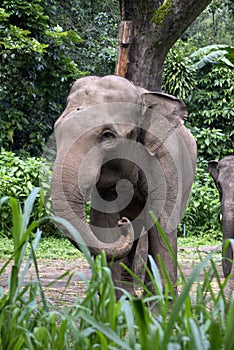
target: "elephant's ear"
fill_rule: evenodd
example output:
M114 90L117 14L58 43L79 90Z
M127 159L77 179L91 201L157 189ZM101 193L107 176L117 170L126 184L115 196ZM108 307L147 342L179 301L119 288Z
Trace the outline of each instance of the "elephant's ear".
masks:
M146 131L144 137L144 144L151 152L155 153L160 146L174 133L176 129L182 126L187 115L186 105L180 100L173 96L158 92L149 92L144 89L141 93L142 98L143 110L142 129Z
M166 94L159 92L154 92L142 91L142 96L143 104L146 108L150 108L158 111L163 117L167 117L171 121L176 118L174 117L179 117L182 122L188 115L188 114L185 103L181 100L172 95Z
M218 163L219 162L215 160L211 160L209 161L208 162L208 170L215 182L217 184L218 175L219 175L217 167Z

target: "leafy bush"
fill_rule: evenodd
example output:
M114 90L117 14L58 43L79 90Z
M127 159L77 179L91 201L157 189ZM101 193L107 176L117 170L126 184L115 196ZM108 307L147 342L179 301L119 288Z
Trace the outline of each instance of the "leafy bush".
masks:
M105 12L100 12L100 4L95 11L94 9L94 5L86 2L82 4L82 8L77 8L77 15L74 20L75 21L74 25L81 34L83 40L77 49L76 55L79 57L79 65L82 69L82 71L89 72L89 74L94 75L102 76L115 73L117 54L117 46L118 24L120 20L119 13L119 5L116 0L111 3L112 9L109 13Z
M75 62L71 57L82 40L74 30L65 31L58 23L56 17L56 3L52 1L33 0L29 2L27 1L3 0L1 6L0 16L1 56L0 74L2 83L0 89L0 97L1 101L0 108L1 119L0 130L0 143L6 149L15 151L26 150L32 155L37 156L41 154L43 145L52 131L54 122L60 114L65 104L70 85L73 81L83 75Z
M234 112L234 100L233 87L234 73L233 69L212 65L198 71L197 82L196 88L194 90L193 97L189 100L187 102L190 113L188 124L190 128L195 130L195 134L198 144L198 155L203 157L208 160L211 159L219 159L227 155L234 153L233 141L234 139L234 124L233 120Z
M190 97L192 92L196 85L196 71L191 66L192 62L188 55L185 54L189 48L190 51L192 47L188 47L188 44L178 41L170 50L164 64L162 88L164 92L171 94L179 98L184 100Z
M201 48L195 52L190 57L195 60L195 62L192 66L196 69L202 69L206 66L215 64L216 66L234 68L234 47L226 45L210 45ZM197 63L196 59L198 59Z
M0 130L0 143L6 149L18 152L24 150L35 156L41 155L43 146L52 132L54 122L58 118L66 103L66 99L72 83L77 79L88 74L104 75L114 73L117 53L117 36L119 19L115 18L119 12L119 4L117 0L106 3L69 0L65 3L57 0L35 0L29 1L4 0L1 5L0 14L0 35L1 39L0 72L2 83L0 89L0 97L1 101L0 108L1 119Z
M137 299L123 290L123 297L116 301L115 290L111 276L111 272L107 266L106 258L104 253L92 259L87 248L83 246L83 252L92 270L92 276L90 281L84 278L87 287L84 298L78 300L71 306L65 306L58 308L47 300L40 279L35 253L40 240L41 231L37 229L38 221L29 224L33 205L39 189L34 189L21 208L14 198L5 198L1 200L0 204L10 202L10 207L12 212L14 251L11 258L4 264L0 271L0 277L7 265L13 260L9 282L8 289L0 291L0 349L57 349L61 350L80 349L124 349L128 350L175 349L233 349L234 343L233 333L234 299L233 295L229 306L226 300L224 290L227 280L221 283L214 258L214 252L209 255L195 267L187 281L179 265L180 277L178 281L180 292L177 297L164 269L163 273L166 283L164 291L158 268L150 256L152 270L151 279L154 289L153 293L133 274L145 294ZM25 277L31 264L33 264L38 278L25 283ZM73 236L77 238L78 232L65 220L60 221ZM176 262L176 260L165 235L160 229L162 237ZM31 247L31 254L22 267L27 246ZM219 292L215 292L213 288L214 279L218 285ZM204 280L200 282L199 275L202 271L204 275ZM36 230L35 238L31 243L31 234ZM67 271L68 284L71 277Z
M233 153L233 147L230 147L231 143L227 140L226 136L221 129L209 128L203 128L193 127L192 132L197 144L198 152L198 157L202 159L210 160L215 159L220 159L224 156ZM198 167L201 163L198 163Z
M9 151L1 150L0 157L0 197L7 196L12 196L18 199L20 203L23 203L34 187L40 185L40 174L43 170L47 175L50 173L50 169L43 158L29 157L25 159L21 159L20 157ZM0 233L7 235L10 235L11 220L10 209L8 205L3 205L0 209L0 214L1 218L0 225ZM35 206L32 215L34 221L39 215L45 215L46 213L42 202L42 206L40 209L39 205ZM55 228L48 223L44 227L45 231L51 231L51 233L55 234Z
M213 65L205 66L204 68L197 71L197 82L196 89L194 89L193 98L188 103L188 107L190 111L190 120L191 124L200 128L214 128L222 130L226 137L227 141L231 142L231 138L233 137L234 121L233 123L234 99L233 88L234 70L226 67Z
M212 179L207 170L207 161L213 159L220 159L225 156L230 154L234 154L234 124L233 120L234 112L234 102L233 87L234 73L233 69L221 65L213 64L204 59L204 50L197 50L188 43L184 43L178 42L171 50L165 63L165 67L163 85L165 91L184 99L187 105L190 114L185 124L191 131L196 139L198 150L198 156L197 171L192 189L191 197L186 212L185 216L180 226L179 231L179 235L202 235L208 238L221 238L222 232L219 217L220 210L219 195ZM195 69L194 63L203 58L204 65L196 65L199 69Z
M163 78L163 89L167 92L183 99L187 105L189 113L189 117L186 122L186 126L191 129L198 143L198 155L206 160L220 158L226 155L234 153L233 143L234 137L234 97L233 90L234 70L228 67L213 63L208 63L195 71L194 65L200 57L204 59L203 50L196 50L187 43L178 42L170 51L165 64L165 68ZM201 51L201 57L197 54Z
M222 230L220 220L220 203L219 194L213 180L208 172L207 161L203 160L200 160L197 167L197 170L192 188L191 194L185 214L179 228L179 236L188 236L192 235L197 236L203 236L211 240L215 239L222 240Z

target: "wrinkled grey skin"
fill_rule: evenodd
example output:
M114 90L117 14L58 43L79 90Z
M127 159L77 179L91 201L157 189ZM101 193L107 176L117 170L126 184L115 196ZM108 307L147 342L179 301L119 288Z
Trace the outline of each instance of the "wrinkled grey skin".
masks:
M208 169L215 182L215 183L220 195L221 207L222 220L223 242L224 243L226 239L230 239L234 238L234 155L230 155L225 157L218 161L213 160L208 162ZM231 246L229 245L226 252L225 257L228 259L223 259L223 272L225 277L231 274L232 267L232 263L229 259L233 260L233 252Z
M107 76L102 78L96 77L87 77L76 80L68 97L67 106L55 125L55 133L57 148L57 155L53 170L52 186L51 190L53 207L56 215L63 217L72 223L82 235L92 254L97 255L101 250L105 250L111 265L113 277L116 286L125 288L133 294L133 282L130 276L120 267L119 262L123 262L132 269L140 234L146 234L148 238L148 252L157 263L160 254L173 285L177 279L177 268L167 249L150 216L149 210L154 212L166 234L176 256L177 253L177 227L183 215L193 181L196 164L196 144L192 135L186 128L183 121L187 114L184 103L172 96L159 93L152 93L136 87L125 79L117 76ZM84 207L85 201L91 197L90 225L86 223ZM110 211L112 203L115 203L116 197L121 198L116 204L116 210ZM75 244L73 237L66 231L69 239ZM121 202L127 203L124 207Z

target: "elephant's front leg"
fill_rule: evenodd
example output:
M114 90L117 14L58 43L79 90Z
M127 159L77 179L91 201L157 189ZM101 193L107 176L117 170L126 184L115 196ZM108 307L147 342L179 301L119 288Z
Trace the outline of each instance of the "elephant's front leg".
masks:
M152 227L149 232L149 253L154 259L159 269L163 285L165 288L165 278L160 267L159 259L158 257L160 256L162 260L165 269L168 275L176 293L177 293L176 283L177 281L177 266L173 258L167 248L161 236L156 227ZM167 233L167 237L174 254L177 258L177 230L175 230L168 234ZM152 288L152 284L147 273L146 275L145 282L149 289L153 292L156 292ZM149 259L148 258L147 264L151 271Z

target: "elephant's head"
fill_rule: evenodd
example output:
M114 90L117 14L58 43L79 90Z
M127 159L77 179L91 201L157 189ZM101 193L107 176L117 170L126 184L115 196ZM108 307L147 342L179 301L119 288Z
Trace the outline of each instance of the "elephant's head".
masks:
M223 232L223 243L227 239L234 238L234 155L230 156L227 156L218 161L213 160L208 162L208 169L215 182L215 183L220 195L221 207L222 220ZM232 247L229 245L226 252L226 258L229 258L223 260L223 271L225 276L228 276L231 272L232 267L232 263L229 259L233 260L233 254Z
M140 162L149 174L155 161L155 153L162 143L167 140L178 125L182 125L185 112L185 105L177 99L158 93L153 94L138 88L125 79L117 76L107 76L102 78L96 77L87 77L77 80L74 84L69 95L66 108L55 124L55 134L57 149L57 155L54 166L51 191L52 195L52 204L56 215L65 218L75 226L94 255L98 254L101 250L105 250L108 259L119 259L129 252L133 244L134 236L132 225L126 216L118 217L119 213L125 213L122 209L128 207L128 201L137 187L139 194L143 192L139 185L139 178L142 174ZM87 224L84 206L91 194L95 205L94 212L104 212L103 217L109 222L106 228L101 225L97 228ZM101 241L97 236L99 228L112 237L115 241ZM163 176L162 171L157 178L159 192L164 196L160 180ZM148 106L154 108L158 111L152 119L152 113L147 113ZM148 192L152 192L149 186L155 187L155 181L148 184ZM136 200L137 205L141 200L140 195ZM66 233L69 239L73 242L73 237ZM125 193L122 197L117 195ZM146 183L141 182L141 187ZM108 213L108 217L104 213Z

